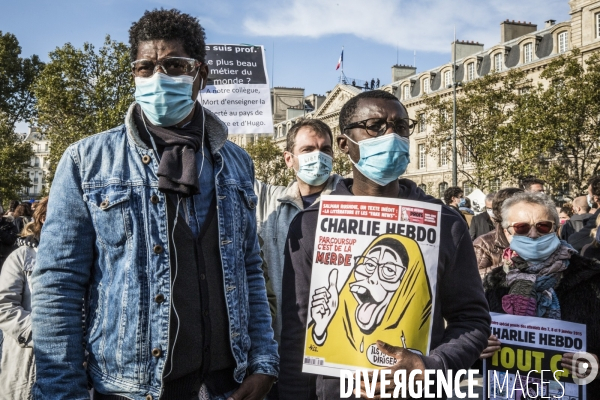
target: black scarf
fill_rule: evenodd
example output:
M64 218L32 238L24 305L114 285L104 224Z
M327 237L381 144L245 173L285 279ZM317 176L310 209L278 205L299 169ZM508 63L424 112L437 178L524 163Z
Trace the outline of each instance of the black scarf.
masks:
M196 154L202 146L203 130L203 112L200 104L196 102L193 118L188 124L180 128L172 126L167 128L154 125L144 117L139 104L135 106L133 116L141 138L148 146L152 149L151 133L160 156L160 160L157 174L159 178L158 185L159 191L177 194L186 197L199 193L199 183L196 164Z

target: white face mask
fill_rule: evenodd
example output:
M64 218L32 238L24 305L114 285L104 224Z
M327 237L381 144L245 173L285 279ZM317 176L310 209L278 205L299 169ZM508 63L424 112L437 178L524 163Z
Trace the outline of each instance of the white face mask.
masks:
M486 211L490 218L492 218L492 221L495 217L493 211L494 210L488 209L486 207Z
M291 154L298 159L299 164L299 168L296 172L298 177L304 182L312 186L318 186L324 183L329 177L331 173L333 158L330 156L320 151L317 150L310 153L301 154L297 156Z

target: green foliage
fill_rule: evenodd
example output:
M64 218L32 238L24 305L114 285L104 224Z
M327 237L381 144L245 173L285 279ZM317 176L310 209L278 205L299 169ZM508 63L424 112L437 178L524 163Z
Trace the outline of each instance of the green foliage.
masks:
M484 190L488 187L491 180L497 178L506 179L514 161L515 150L510 123L514 113L514 104L518 94L518 89L527 83L524 72L514 70L503 76L493 73L464 84L457 96L457 109L456 126L458 171L467 181ZM450 140L453 126L453 102L451 96L432 96L425 99L427 124L433 127L426 141L430 152L439 157L445 155L450 166L452 159L452 145ZM441 152L440 147L446 143L446 152Z
M21 48L16 37L10 33L3 34L0 30L0 111L2 122L4 126L3 131L9 130L17 121L30 121L34 116L34 107L35 99L32 93L31 88L34 81L44 66L36 54L29 58L20 58Z
M10 33L3 34L0 30L0 203L6 204L10 200L18 198L18 194L22 188L30 185L29 175L26 169L33 154L30 144L22 142L14 130L15 123L22 121L30 121L35 117L34 109L35 99L32 93L32 85L39 73L43 68L43 64L35 54L30 58L20 58L21 48L16 37Z
M272 185L287 186L295 177L293 170L287 168L283 155L283 151L275 143L270 137L261 137L256 141L246 146L245 149L254 161L255 169L255 178L261 181Z
M123 124L128 107L134 101L133 92L133 81L131 73L128 47L123 43L112 41L108 35L103 45L97 52L90 43L85 43L82 49L76 49L69 43L49 53L50 61L46 66L35 84L34 91L38 100L37 106L40 130L51 140L49 163L50 175L48 181L51 182L60 157L69 145L86 137Z
M515 129L519 134L522 160L530 175L535 175L547 181L552 187L557 189L570 186L574 194L586 193L588 177L600 173L600 156L598 150L598 145L600 138L600 55L596 53L590 57L582 64L579 50L575 50L570 54L559 57L550 63L540 77L546 81L544 86L540 85L532 90L526 101L518 107L519 119L514 122Z
M484 191L492 179L499 178L504 182L510 181L515 182L524 177L535 176L547 181L555 195L561 195L564 187L571 187L571 196L585 193L587 178L600 172L600 156L598 149L600 134L600 54L595 54L583 61L579 49L558 57L548 64L540 77L541 82L534 87L522 71L513 70L505 74L491 74L467 83L457 95L457 127L458 171L468 180ZM433 129L428 139L429 151L439 156L441 143L450 138L452 133L452 97L433 96L425 99L428 123ZM451 165L451 146L448 145L448 157ZM469 150L470 163L466 163L465 156Z
M346 176L352 173L352 165L347 155L341 152L336 144L333 144L334 150L334 156L332 173L334 173L342 176Z
M33 156L33 152L30 144L26 142L20 141L14 130L14 126L3 120L0 120L0 203L6 206L8 201L19 198L18 193L25 187L30 186L29 173L25 170L29 165L30 160Z

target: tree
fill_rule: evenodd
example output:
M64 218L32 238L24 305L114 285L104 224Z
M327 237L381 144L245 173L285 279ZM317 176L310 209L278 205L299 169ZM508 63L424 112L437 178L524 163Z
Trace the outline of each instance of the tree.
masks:
M30 182L29 175L26 169L29 165L33 152L30 144L19 139L14 130L14 126L4 120L0 120L0 203L6 204L9 201L18 198L22 188L30 186Z
M464 84L457 96L456 138L457 142L457 171L470 183L483 190L487 188L492 180L498 178L505 180L514 174L515 151L513 131L510 127L514 112L514 106L518 98L519 89L528 84L524 72L513 70L504 75L493 73ZM427 138L427 146L431 154L436 155L451 164L452 160L452 145L450 141L453 125L453 101L451 96L437 96L425 97L424 120L432 128Z
M334 153L333 168L332 172L337 174L343 176L349 175L352 171L352 165L350 161L348 156L340 151L337 144L333 144L334 149Z
M292 169L288 169L284 159L282 150L275 143L270 137L261 137L256 141L247 145L245 149L254 161L256 179L268 184L275 185L286 186L295 178L295 174Z
M35 100L31 90L33 82L43 68L43 64L36 54L29 58L20 58L21 48L16 37L10 33L3 34L0 30L0 203L18 198L18 194L22 188L30 185L29 175L26 170L33 154L30 144L23 142L15 132L14 128L16 123L20 121L30 121L34 116L34 107Z
M571 187L575 194L586 193L588 177L600 173L599 143L600 139L600 55L596 53L582 63L580 51L576 49L569 54L561 56L550 63L541 75L547 85L540 84L529 93L527 102L522 102L516 110L515 129L519 133L522 165L527 167L526 175L534 175L546 180L554 189L555 193L562 191L563 187Z
M34 55L29 58L20 58L21 48L17 39L13 34L9 33L3 34L0 30L0 105L1 123L4 125L3 132L11 131L8 127L14 126L16 122L30 120L34 115L34 107L35 99L32 92L32 85L38 75L43 68L44 64L40 61L38 56Z
M93 134L98 133L122 124L128 108L134 100L133 93L133 80L131 72L128 47L121 42L111 41L107 35L104 44L96 53L93 45L85 43L82 49L76 49L69 42L49 54L50 61L44 69L34 87L34 92L38 100L37 107L40 129L46 135L51 141L49 162L50 175L47 182L51 182L58 162L63 153L70 144Z

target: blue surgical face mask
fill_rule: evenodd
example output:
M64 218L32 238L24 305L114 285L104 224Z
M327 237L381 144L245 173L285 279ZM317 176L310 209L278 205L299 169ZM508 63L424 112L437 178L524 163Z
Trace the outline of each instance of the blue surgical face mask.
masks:
M332 157L320 151L315 151L310 153L301 154L297 156L292 155L298 159L299 167L298 171L296 172L298 177L304 182L312 186L318 186L324 183L330 175L332 168Z
M393 133L370 139L363 140L357 143L347 136L349 140L359 146L360 159L357 164L349 157L351 161L355 166L365 177L378 184L384 186L395 180L405 172L410 161L409 150L409 139Z
M536 238L519 235L513 235L510 245L510 248L516 252L520 257L529 262L539 262L544 261L550 257L557 249L560 245L560 241L556 234L550 233Z
M464 197L460 199L458 206L461 207L466 207L466 201Z
M194 79L188 75L184 75L173 77L158 72L149 77L135 77L135 86L136 84L135 97L136 101L140 106L144 114L153 125L166 127L175 125L183 120L191 113L194 106L194 101L192 98L192 90Z

